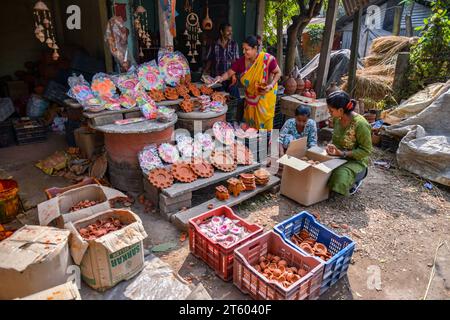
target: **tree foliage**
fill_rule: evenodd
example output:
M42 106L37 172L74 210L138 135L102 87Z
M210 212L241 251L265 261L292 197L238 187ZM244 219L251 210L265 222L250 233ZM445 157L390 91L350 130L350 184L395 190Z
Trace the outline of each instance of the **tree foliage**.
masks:
M274 46L277 42L277 13L280 9L283 14L283 30L285 30L292 22L291 18L299 12L299 8L297 0L286 0L282 1L266 1L266 9L264 23L264 34L265 40L269 45Z

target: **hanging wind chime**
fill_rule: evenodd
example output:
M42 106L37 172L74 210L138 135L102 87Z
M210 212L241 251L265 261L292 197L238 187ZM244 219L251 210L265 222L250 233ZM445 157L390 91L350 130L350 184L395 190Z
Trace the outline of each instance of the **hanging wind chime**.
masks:
M56 61L59 59L59 54L58 52L59 48L56 42L54 30L52 22L51 12L47 6L43 1L38 1L34 7L35 33L36 38L42 43L46 43L49 48L53 50L52 59Z
M136 9L134 13L134 24L138 37L139 57L144 57L143 46L147 49L149 49L151 45L151 38L148 29L148 21L147 10L140 4Z
M195 12L190 12L186 19L186 29L183 35L187 36L187 40L186 45L189 49L188 56L192 58L190 62L194 64L198 62L195 57L199 55L197 47L202 45L199 39L199 34L203 32L200 27L200 21L198 16Z

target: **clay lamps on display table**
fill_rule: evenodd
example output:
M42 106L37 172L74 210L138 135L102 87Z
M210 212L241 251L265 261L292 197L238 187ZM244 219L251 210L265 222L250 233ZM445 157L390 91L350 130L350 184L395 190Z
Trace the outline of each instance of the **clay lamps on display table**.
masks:
M230 195L228 190L225 186L221 185L216 187L216 198L221 201L224 201L229 199Z
M224 172L231 172L237 169L237 163L236 163L231 155L222 151L215 151L211 156L211 162L213 166L220 170Z
M197 176L191 168L189 164L189 163L182 161L176 163L172 165L172 173L175 178L176 179L181 182L186 183L190 183L196 180L197 180Z
M173 176L168 170L161 168L157 168L152 170L149 174L149 180L152 185L159 189L164 189L169 187L173 185L174 181L174 177Z
M246 188L242 181L236 178L231 178L227 180L228 186L228 191L233 194L234 197L238 197L239 196L241 192L246 190Z
M202 178L209 178L213 176L214 174L214 169L212 165L206 162L201 159L194 159L194 160L190 165L191 168L194 173L198 176Z

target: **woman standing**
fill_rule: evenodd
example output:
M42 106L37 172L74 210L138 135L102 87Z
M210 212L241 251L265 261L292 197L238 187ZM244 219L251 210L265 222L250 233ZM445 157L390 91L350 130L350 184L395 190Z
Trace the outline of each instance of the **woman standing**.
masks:
M331 190L337 193L344 195L354 194L360 186L367 173L369 157L372 151L371 128L366 119L362 116L354 112L356 105L356 101L350 99L349 95L342 91L336 91L329 95L327 99L328 108L333 119L334 131L333 129L332 143L327 146L327 154L334 156L338 156L349 161L334 170L328 183Z
M295 118L288 119L283 126L280 132L279 143L279 149L280 157L284 155L291 141L299 139L303 137L307 137L307 149L317 145L317 130L315 121L309 118L310 116L310 109L305 107L299 106L295 112Z
M236 74L240 75L241 82L245 89L245 94L246 100L244 114L244 121L251 127L258 130L272 130L275 110L277 88L277 83L281 76L281 71L277 63L276 58L269 54L262 52L258 53L258 42L255 36L250 36L243 42L243 50L244 56L240 58L232 64L231 68L221 76L217 77L216 81L219 82L225 81L231 78Z

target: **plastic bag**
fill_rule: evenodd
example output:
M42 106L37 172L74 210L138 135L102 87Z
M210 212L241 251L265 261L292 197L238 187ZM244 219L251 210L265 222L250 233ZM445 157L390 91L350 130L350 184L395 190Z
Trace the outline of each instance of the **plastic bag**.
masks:
M95 99L95 95L91 89L89 84L84 78L82 74L78 76L72 76L68 78L68 84L70 88L67 94L70 97L76 100L83 106L89 105L88 101L94 99Z
M146 90L150 90L154 89L163 90L165 89L165 83L164 79L161 74L160 70L156 62L154 60L143 64L138 67L137 73L139 80L141 84Z
M177 51L175 52L171 52L166 49L160 49L158 53L158 64L160 72L165 81L167 85L175 87L180 83L181 78L191 74L188 61L182 53Z
M121 92L123 94L125 94L135 96L141 91L143 87L139 80L137 75L131 68L129 72L112 77L112 79L117 87Z
M106 31L105 36L105 40L108 44L110 49L111 54L113 55L116 61L120 66L123 71L128 71L134 62L132 56L128 51L128 39L129 31L125 24L122 17L118 16L113 16L108 22Z
M35 94L32 94L27 104L27 116L33 118L42 117L45 113L49 105L49 102L41 97Z
M153 120L157 118L157 114L158 108L155 103L151 98L146 95L141 94L143 95L139 95L136 99L137 103L138 104L141 111L145 118L149 120Z
M147 175L148 175L150 171L156 168L162 168L163 166L162 160L159 156L157 146L154 144L146 146L139 154L138 157L141 169Z
M117 97L117 89L111 76L107 74L103 73L98 73L96 74L95 74L92 80L91 89L96 97L101 99Z

